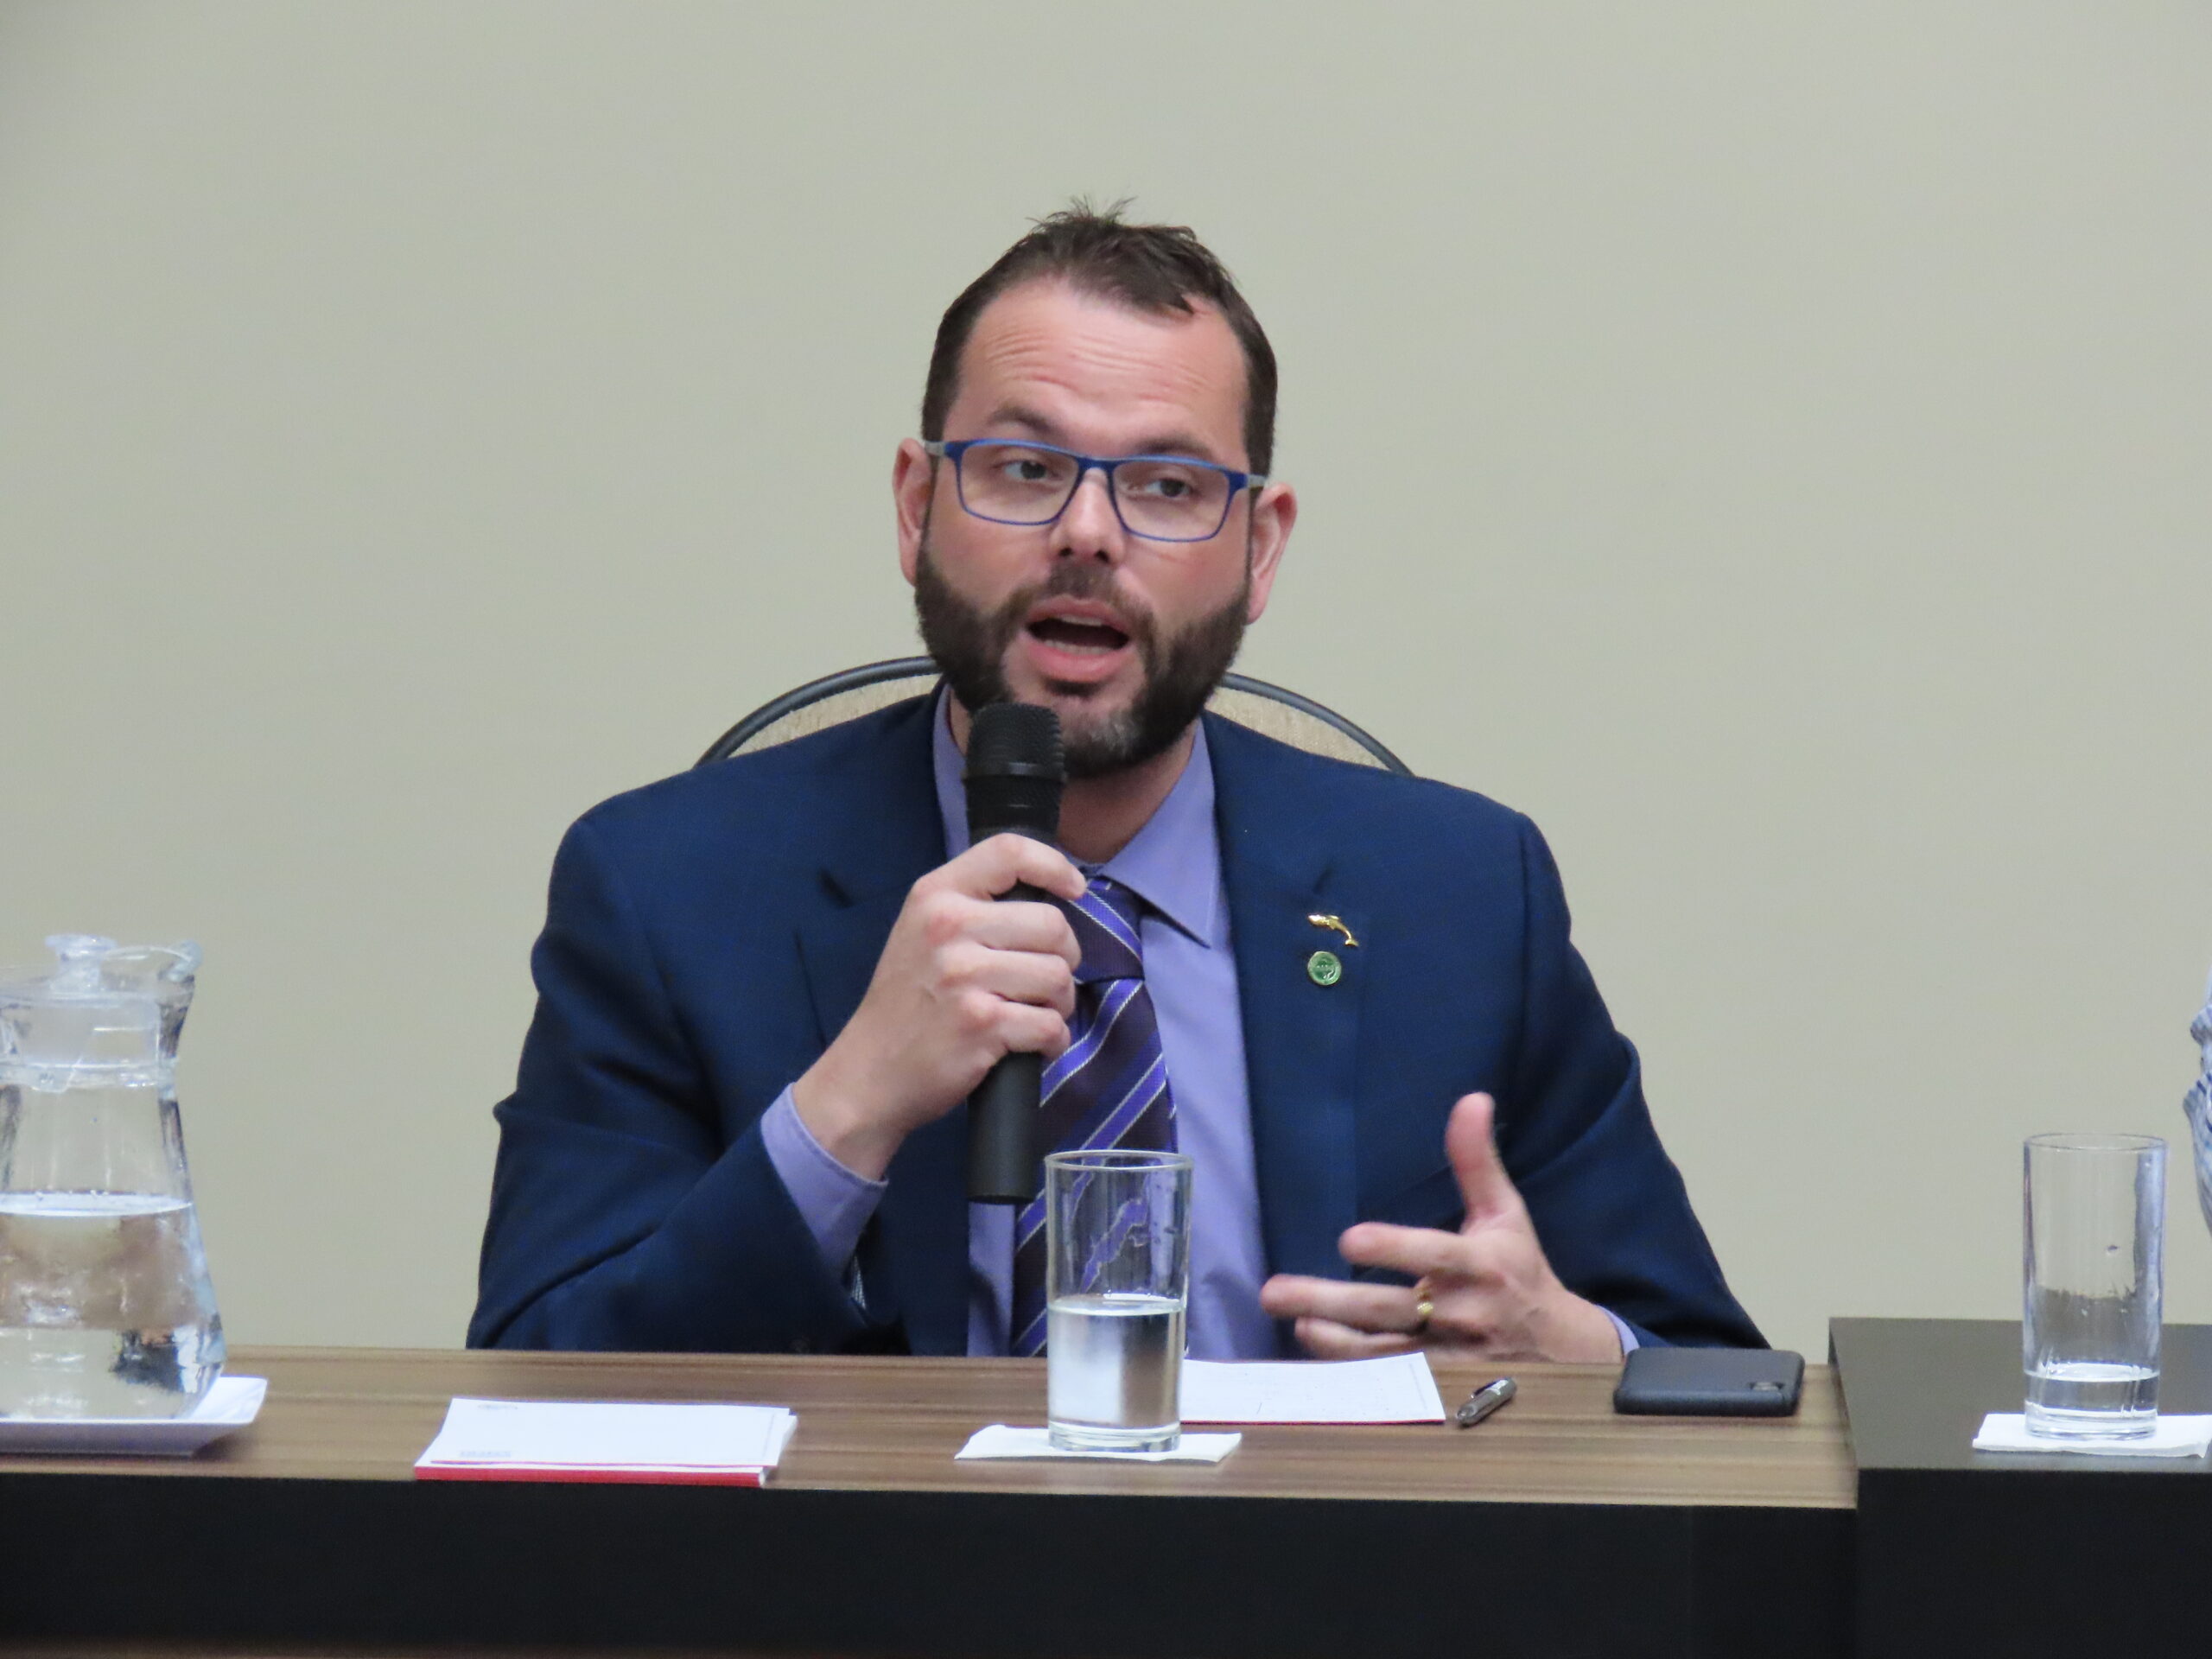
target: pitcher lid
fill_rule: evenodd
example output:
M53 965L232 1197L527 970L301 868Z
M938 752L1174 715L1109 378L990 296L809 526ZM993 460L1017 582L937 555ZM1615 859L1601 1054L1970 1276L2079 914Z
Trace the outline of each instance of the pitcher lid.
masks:
M26 1066L40 1073L39 1087L63 1087L78 1074L166 1069L174 1059L177 1036L191 1001L201 952L195 943L128 947L100 936L59 933L45 941L56 959L51 969L0 970L0 1066Z

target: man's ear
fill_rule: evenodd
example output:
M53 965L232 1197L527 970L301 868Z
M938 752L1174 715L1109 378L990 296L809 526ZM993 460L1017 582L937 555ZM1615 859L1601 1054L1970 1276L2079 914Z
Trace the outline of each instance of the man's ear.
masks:
M923 448L919 440L902 439L895 454L892 483L898 531L899 565L910 585L916 580L919 556L935 488L938 461Z
M1295 493L1288 484L1269 484L1263 488L1251 505L1249 540L1250 579L1246 623L1256 622L1264 612L1299 510Z

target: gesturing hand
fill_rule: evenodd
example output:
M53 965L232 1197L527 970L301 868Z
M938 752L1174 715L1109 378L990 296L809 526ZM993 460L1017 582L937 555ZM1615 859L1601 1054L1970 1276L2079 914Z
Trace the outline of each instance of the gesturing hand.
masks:
M869 1179L879 1178L906 1137L967 1097L996 1060L1014 1051L1055 1056L1067 1046L1080 950L1065 912L1047 903L995 901L1019 883L1072 900L1086 886L1080 871L1058 849L1027 836L1002 835L988 839L921 879L909 892L859 1007L823 1055L794 1085L793 1105L817 1142L847 1167Z
M1262 1288L1262 1305L1272 1317L1295 1319L1299 1341L1317 1358L1364 1357L1423 1347L1441 1357L1492 1359L1529 1358L1569 1361L1617 1361L1622 1356L1618 1334L1605 1310L1568 1291L1553 1274L1522 1199L1502 1166L1492 1136L1493 1101L1479 1092L1459 1100L1446 1126L1446 1147L1463 1195L1466 1217L1458 1233L1368 1222L1347 1229L1338 1243L1342 1256L1353 1265L1388 1268L1422 1279L1433 1310L1424 1327L1418 1313L1416 1288L1288 1275L1274 1276Z

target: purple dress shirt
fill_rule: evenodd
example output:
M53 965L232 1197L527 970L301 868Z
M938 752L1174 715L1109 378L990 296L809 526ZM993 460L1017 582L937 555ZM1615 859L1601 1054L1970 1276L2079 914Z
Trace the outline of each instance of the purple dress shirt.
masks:
M1250 1123L1242 1017L1220 861L1212 769L1201 725L1184 772L1150 820L1102 870L1144 900L1140 939L1174 1101L1178 1148L1192 1159L1192 1279L1186 1330L1190 1356L1205 1360L1282 1357L1276 1325L1260 1307L1258 1291L1267 1274ZM803 1123L787 1086L762 1120L766 1153L833 1272L847 1272L861 1234L888 1184L849 1171L821 1147ZM970 1205L969 1354L1001 1357L1007 1352L1014 1205ZM969 846L961 755L952 738L943 692L933 724L933 768L949 858ZM1625 1351L1636 1341L1616 1316Z

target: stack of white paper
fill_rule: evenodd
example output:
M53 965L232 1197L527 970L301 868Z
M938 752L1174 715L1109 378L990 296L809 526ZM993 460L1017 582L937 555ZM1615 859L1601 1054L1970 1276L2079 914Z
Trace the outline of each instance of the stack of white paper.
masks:
M783 1408L751 1405L514 1402L454 1397L440 1432L414 1467L418 1479L761 1484L777 1464L797 1425L796 1414Z
M1446 1414L1426 1354L1414 1351L1366 1360L1230 1363L1185 1360L1180 1384L1180 1416L1185 1423L1285 1424L1376 1424L1443 1421Z

